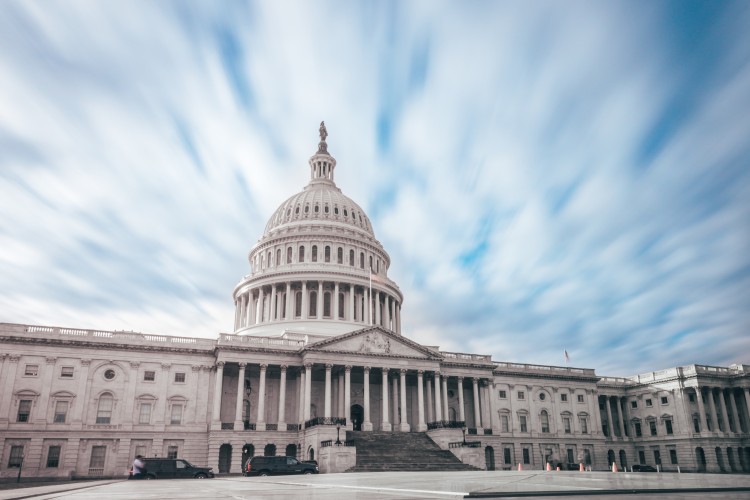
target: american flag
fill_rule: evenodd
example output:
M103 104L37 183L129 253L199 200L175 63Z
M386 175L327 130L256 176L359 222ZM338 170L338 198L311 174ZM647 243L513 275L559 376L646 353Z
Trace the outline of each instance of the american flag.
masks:
M567 350L564 350L564 356L566 364L570 362L570 358L568 353Z

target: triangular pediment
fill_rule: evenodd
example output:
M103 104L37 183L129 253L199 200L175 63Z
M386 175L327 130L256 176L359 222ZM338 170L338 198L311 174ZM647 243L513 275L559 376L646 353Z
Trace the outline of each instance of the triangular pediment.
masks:
M433 351L419 344L394 333L379 327L369 327L349 333L310 344L303 351L309 351L339 353L351 353L392 357L399 357L438 360L442 357Z

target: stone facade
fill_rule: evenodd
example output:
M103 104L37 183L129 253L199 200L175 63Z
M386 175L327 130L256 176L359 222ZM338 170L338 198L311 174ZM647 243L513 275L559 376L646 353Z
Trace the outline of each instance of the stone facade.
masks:
M668 470L699 471L750 471L750 366L715 367L692 365L626 378L600 377L591 369L496 362L486 355L448 352L415 343L401 334L401 290L387 275L390 260L361 208L341 193L332 180L336 163L327 150L325 127L321 125L321 142L310 161L311 181L302 192L286 200L272 216L261 239L249 253L251 271L232 291L236 309L233 333L205 339L0 323L0 478L17 475L47 477L124 475L134 455L181 457L219 472L239 473L248 457L260 454L286 454L320 461L323 472L345 469L356 460L356 450L331 447L344 431L427 432L436 443L472 464L492 469L542 469L548 464L582 464L595 469L646 463Z

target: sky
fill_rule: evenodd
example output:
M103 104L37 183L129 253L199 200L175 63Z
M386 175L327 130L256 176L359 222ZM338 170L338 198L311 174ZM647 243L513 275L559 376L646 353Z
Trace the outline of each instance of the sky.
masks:
M496 361L564 366L566 349L572 366L594 368L600 376L628 376L686 364L750 364L750 3L722 1L425 1L63 1L5 0L0 7L0 322L32 324L215 338L234 326L233 288L250 269L247 256L275 208L309 181L308 159L317 149L319 121L327 122L329 151L337 159L336 184L369 213L377 237L392 257L388 274L404 292L403 335L447 351L491 354Z

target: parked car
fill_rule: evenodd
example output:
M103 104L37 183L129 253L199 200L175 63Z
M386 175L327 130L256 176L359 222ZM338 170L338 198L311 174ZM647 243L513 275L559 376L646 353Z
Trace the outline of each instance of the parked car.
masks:
M145 458L144 461L146 467L144 479L194 478L199 479L213 478L214 474L211 468L195 466L183 459L160 458Z
M275 456L271 457L267 456L257 456L248 461L244 473L245 476L262 476L292 474L319 474L319 469L316 463L300 462L295 457Z
M632 471L635 472L658 472L657 469L652 466L643 464L636 464L632 466Z

